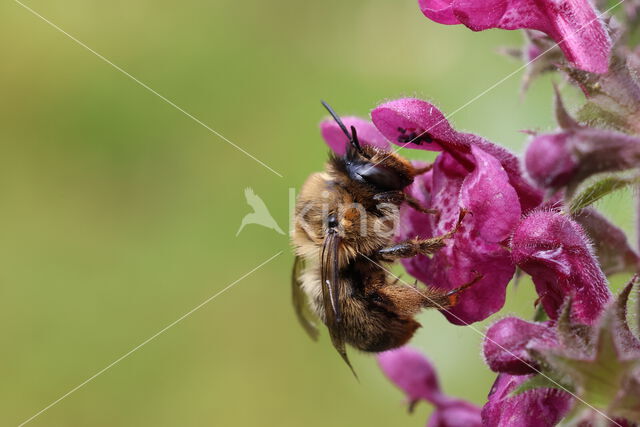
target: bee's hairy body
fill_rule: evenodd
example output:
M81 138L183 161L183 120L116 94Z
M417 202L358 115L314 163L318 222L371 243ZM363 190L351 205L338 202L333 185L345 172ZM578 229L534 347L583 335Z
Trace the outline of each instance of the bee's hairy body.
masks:
M331 157L324 172L312 174L302 187L296 204L296 218L302 219L294 224L293 238L296 254L306 262L298 278L301 288L307 295L310 308L323 322L327 322L321 279L321 254L325 237L329 234L327 216L334 216L337 223L334 228L340 236L337 266L341 284L338 297L342 312L342 318L338 327L345 341L363 351L377 352L400 346L408 341L420 325L413 317L424 307L439 305L444 308L449 305L448 298L441 293L426 288L418 289L398 283L387 271L387 264L395 258L394 253L383 255L380 251L394 246L394 227L398 220L398 207L402 201L394 194L393 202L381 203L378 195L397 192L411 183L418 172L411 163L397 154L368 147L362 147L371 164L378 164L382 171L393 175L393 183L400 182L400 189L393 185L391 190L386 188L381 189L367 182L357 181L349 174L350 154ZM440 240L435 246L443 246Z
M292 239L296 254L292 277L292 294L294 307L300 323L313 339L317 338L317 328L311 317L317 317L327 326L333 345L350 367L345 342L362 351L379 352L404 345L421 325L413 317L424 308L433 307L445 309L455 304L458 292L480 279L448 292L429 288L398 284L398 279L389 273L387 265L400 258L408 258L420 254L431 254L443 247L459 226L466 212L461 211L457 225L448 233L428 239L417 238L395 243L394 231L399 219L399 208L403 203L423 213L439 214L426 208L402 190L411 184L416 176L429 170L430 166L418 168L396 153L370 146L361 146L357 137L357 130L352 126L350 132L331 108L323 103L349 141L344 155L331 154L324 172L313 173L303 185L296 202Z

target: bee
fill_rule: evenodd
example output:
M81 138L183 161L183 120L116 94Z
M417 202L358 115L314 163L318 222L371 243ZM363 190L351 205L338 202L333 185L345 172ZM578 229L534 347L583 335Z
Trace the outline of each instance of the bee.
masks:
M450 291L443 291L433 288L402 285L392 279L388 266L396 260L422 254L431 254L445 246L446 241L456 232L466 212L462 210L456 225L447 234L427 239L414 239L398 242L394 241L394 231L399 218L399 208L402 203L422 212L438 215L436 211L424 209L419 202L402 191L420 174L427 172L431 167L417 168L409 161L394 152L360 144L355 126L348 130L337 114L323 101L322 103L350 141L344 155L331 154L323 172L312 174L303 185L296 201L292 240L296 255L292 275L292 295L294 308L299 321L310 336L316 341L319 329L314 318L320 319L327 327L333 346L352 370L346 351L346 344L365 352L380 352L402 346L407 343L421 325L414 318L424 308L447 309L456 303L460 292L479 280L478 274L471 282Z

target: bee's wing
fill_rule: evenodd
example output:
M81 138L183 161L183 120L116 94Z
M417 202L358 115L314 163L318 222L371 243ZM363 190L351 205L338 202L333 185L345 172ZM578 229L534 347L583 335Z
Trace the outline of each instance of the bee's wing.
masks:
M343 292L342 285L339 274L339 268L338 251L340 243L340 236L336 233L331 233L326 236L321 255L321 276L323 299L327 328L328 328L332 343L335 348L357 378L357 376L347 356L342 324L342 311L340 305L339 295Z
M314 320L314 316L309 309L309 304L307 295L301 287L302 284L299 278L304 268L304 260L300 257L297 256L295 259L292 272L292 300L294 309L297 317L300 323L309 336L315 341L318 337L318 329Z

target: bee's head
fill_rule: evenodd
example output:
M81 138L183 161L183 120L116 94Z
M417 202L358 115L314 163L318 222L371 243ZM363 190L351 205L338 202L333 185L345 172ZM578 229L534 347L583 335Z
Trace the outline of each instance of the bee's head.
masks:
M342 159L344 163L344 171L351 180L368 185L377 193L392 191L402 190L413 182L414 169L408 161L392 152L383 151L369 146L365 146L361 148L364 155L352 148L348 149L345 155Z
M398 216L398 207L391 205L379 205L375 202L371 202L366 198L356 198L352 190L326 173L317 173L312 175L302 187L296 205L296 213L294 227L294 237L298 245L305 244L319 246L330 233L337 233L341 241L341 247L348 257L352 257L359 251L368 252L382 246L393 238Z
M353 181L369 185L374 192L396 191L404 189L413 182L414 169L408 161L392 152L361 144L358 138L356 127L351 126L350 132L340 118L329 105L322 101L323 106L327 109L348 139L349 143L345 155L335 159L334 164Z

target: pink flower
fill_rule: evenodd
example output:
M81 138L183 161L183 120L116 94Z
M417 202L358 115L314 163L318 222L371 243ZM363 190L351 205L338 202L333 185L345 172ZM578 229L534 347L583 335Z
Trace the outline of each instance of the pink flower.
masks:
M579 165L576 157L567 147L568 133L562 132L561 133L543 134L536 136L532 141L527 150L525 160L526 169L533 180L542 188L550 188L555 189L569 184L576 173Z
M466 324L481 320L498 311L504 304L507 285L513 276L515 268L508 250L502 242L507 240L520 219L521 211L517 194L509 183L507 175L496 159L481 149L474 146L471 154L464 157L474 169L468 171L450 154L444 153L439 156L432 171L418 178L407 192L419 200L425 200L425 208L439 210L440 215L426 215L407 206L402 207L398 236L400 240L417 237L428 238L445 233L454 227L461 208L467 209L470 213L464 220L458 232L448 241L446 246L431 256L419 255L402 261L408 273L419 280L433 287L450 290L469 282L478 273L484 277L461 295L459 303L443 313L453 324Z
M526 168L531 177L540 187L555 190L562 187L574 188L587 178L598 173L619 171L637 167L640 157L640 138L615 131L592 128L576 125L569 128L565 128L553 133L536 135L530 142L525 153L525 162Z
M430 361L418 351L409 347L403 347L378 354L378 362L384 374L407 395L411 408L422 399L436 406L426 426L430 427L460 427L464 426L473 427L481 425L480 414L480 408L466 401L445 395L441 391L435 370Z
M447 398L441 400L438 404L436 409L432 414L427 424L427 427L469 427L482 426L481 421L480 410L477 406L463 400L454 398Z
M550 322L529 322L513 317L505 318L490 327L484 343L484 356L491 369L500 373L482 413L484 425L553 425L565 415L571 404L589 403L579 411L575 411L569 422L576 425L591 425L593 421L604 416L626 426L640 418L640 341L630 327L627 316L628 298L638 277L634 277L615 300L610 301L592 325L574 322L573 298L567 298L557 319Z
M594 323L611 298L606 279L601 270L581 227L566 215L549 211L539 211L531 214L523 220L515 231L511 244L513 258L517 265L532 277L542 305L551 320L557 318L559 310L567 297L573 297L573 315L576 320L586 324Z
M405 393L411 404L421 400L425 400L431 402L438 400L441 394L439 383L435 370L430 361L417 350L410 347L406 346L394 350L388 351L378 354L378 362L382 370L389 379Z
M551 346L556 342L555 333L547 322L530 322L514 317L507 317L495 323L488 329L483 346L483 351L486 363L494 372L522 375L533 373L538 369L538 364L530 356L528 352L530 341L537 340Z
M555 426L567 413L571 406L571 396L565 392L554 389L539 389L529 390L515 396L510 395L517 387L527 380L530 376L515 376L507 374L500 374L496 380L488 396L488 403L482 408L482 421L484 426L508 427L512 426L525 427L536 427Z
M542 193L527 182L523 177L518 158L507 150L476 135L457 131L453 129L442 112L431 103L415 98L402 98L382 104L373 110L371 114L373 122L380 132L391 142L402 147L432 151L444 151L456 157L461 163L466 163L467 168L472 166L464 159L470 151L471 145L475 145L497 159L507 175L511 186L516 190L524 213L538 206L542 200Z
M597 13L588 0L492 0L418 0L423 13L430 19L436 22L447 25L462 24L474 31L480 31L492 28L511 30L520 29L530 29L544 32L557 42L568 60L580 69L596 73L605 73L608 69L611 46L611 41Z
M461 208L469 211L459 230L445 247L431 257L421 255L402 261L408 273L430 286L450 290L470 281L477 274L482 274L482 279L464 292L458 304L443 313L454 324L466 324L481 320L498 311L504 304L506 287L516 270L506 244L520 219L521 213L538 205L541 200L540 192L532 188L521 176L517 159L507 151L475 135L458 132L452 128L439 110L427 102L416 99L402 99L385 103L372 111L373 122L384 136L394 143L427 150L444 151L437 158L432 171L417 177L414 182L406 191L423 204L425 208L438 210L440 215L427 215L405 206L401 210L399 239L428 238L448 232L454 227Z

